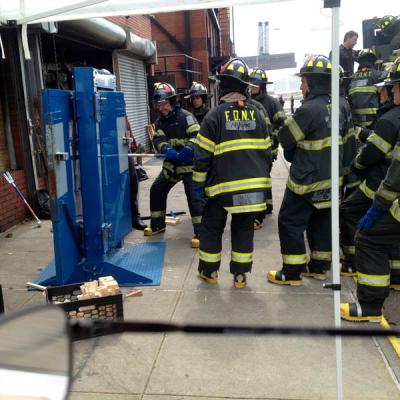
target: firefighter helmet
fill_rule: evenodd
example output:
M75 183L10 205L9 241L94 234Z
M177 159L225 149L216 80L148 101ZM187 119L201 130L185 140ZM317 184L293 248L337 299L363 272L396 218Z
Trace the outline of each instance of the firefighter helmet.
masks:
M363 62L368 61L374 62L378 59L374 50L370 48L366 48L359 51L357 60L358 60L359 63L365 61Z
M391 83L398 82L400 81L400 58L397 58L395 62L393 64L387 76L387 83Z
M305 59L299 73L297 74L298 76L309 75L323 75L330 76L332 71L332 65L330 60L326 56L320 55L308 55Z
M390 32L395 24L395 23L397 20L398 19L394 16L390 15L387 15L379 19L376 25L384 34L390 34Z
M270 82L267 75L266 71L263 70L259 68L255 68L249 71L250 83L259 86L267 84L271 84L274 82Z
M167 83L162 83L158 82L154 84L153 103L154 107L158 106L160 102L162 102L166 100L173 99L176 97L176 92L174 88L171 84Z
M232 78L237 80L244 84L249 85L249 70L247 65L242 59L238 58L232 58L228 62L221 66L220 72L218 74L219 79L226 77Z
M187 96L185 96L186 99L190 98L194 96L203 96L206 98L208 97L208 93L207 89L203 84L195 82L193 82L190 88L189 93Z

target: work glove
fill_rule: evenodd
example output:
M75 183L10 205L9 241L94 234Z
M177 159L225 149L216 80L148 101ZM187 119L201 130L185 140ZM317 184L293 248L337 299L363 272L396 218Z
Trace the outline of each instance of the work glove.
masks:
M361 169L356 168L354 164L352 163L351 162L350 169L357 177L359 177L362 181L367 178L369 172L369 168Z
M372 131L367 128L363 127L358 134L358 140L365 144L367 140L371 133L371 132Z
M290 150L285 150L283 151L284 155L284 157L288 162L292 163L293 161L296 149L297 148L294 148Z
M384 211L380 209L374 205L372 205L368 210L364 216L360 219L357 226L360 231L362 231L373 228L377 220L381 217L384 212Z
M189 164L193 163L193 157L194 155L192 147L186 146L179 152L178 157L178 161L184 164Z
M192 192L193 200L200 203L205 204L206 200L207 200L204 186L198 183L194 182L192 184Z
M171 146L167 145L163 147L162 152L164 154L166 159L172 161L178 161L178 152Z

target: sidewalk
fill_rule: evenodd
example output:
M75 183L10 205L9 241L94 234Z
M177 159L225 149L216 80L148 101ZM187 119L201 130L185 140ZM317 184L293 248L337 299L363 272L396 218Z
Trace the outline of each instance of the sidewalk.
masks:
M76 342L74 346L74 378L71 400L140 400L283 399L336 399L335 339L286 337L225 336L169 334L123 334ZM224 236L222 266L218 285L208 285L197 278L197 250L189 248L192 230L189 214L182 217L182 224L168 227L164 235L144 239L142 232L133 232L125 239L128 243L167 240L167 249L161 287L143 287L144 297L124 298L125 319L213 324L257 324L315 326L334 326L333 291L324 289L320 281L304 278L304 286L293 288L276 286L266 282L266 271L280 268L281 263L277 225L277 217L285 186L288 171L281 157L273 168L274 213L267 218L263 229L255 232L254 266L245 289L235 290L229 273L230 233L228 228ZM22 224L12 231L12 238L0 238L0 282L3 286L6 311L46 301L40 293L26 291L23 284L39 275L38 268L46 265L52 257L51 224L47 222L39 229L33 229L34 223ZM344 399L400 399L400 361L386 339L371 339L343 339ZM149 215L149 187L162 166L159 160L151 160L144 166L151 179L141 183L141 210L143 215ZM168 210L188 212L183 186L179 184L170 192ZM351 300L355 291L354 281L347 277L343 281L342 300ZM390 300L391 314L398 301L399 293L393 293ZM345 322L343 326L355 326Z

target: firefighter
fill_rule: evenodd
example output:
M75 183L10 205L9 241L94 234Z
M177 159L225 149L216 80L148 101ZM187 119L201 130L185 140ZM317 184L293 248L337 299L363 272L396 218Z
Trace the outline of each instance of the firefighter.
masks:
M283 268L278 271L268 271L267 280L276 284L297 286L302 284L302 275L322 280L326 279L326 271L330 269L331 261L331 217L330 213L331 203L331 128L330 123L331 93L331 62L327 57L320 55L309 55L305 60L298 74L301 78L301 89L304 99L302 105L295 112L293 116L288 118L278 133L279 142L283 148L285 157L291 164L288 181L278 219L279 234L283 264ZM311 259L308 264L304 236L306 230L311 255ZM340 176L344 173L341 161Z
M208 97L208 92L206 87L202 83L193 82L190 89L188 96L185 96L185 99L189 99L190 103L191 109L199 124L201 124L205 116L209 112L209 108L207 105Z
M209 112L205 118L195 142L195 152L193 176L196 198L206 200L202 221L202 234L200 244L198 272L200 278L211 284L216 284L218 280L218 272L221 261L222 239L228 213L232 214L231 229L231 242L232 246L230 268L234 278L234 287L239 289L246 286L246 274L251 271L253 258L254 213L266 210L266 190L272 186L269 176L271 165L271 142L265 121L255 106L247 101L246 92L249 82L248 68L242 60L235 58L223 65L218 75L220 96L220 104Z
M384 50L384 54L391 55L393 51L400 48L400 19L397 17L391 15L387 15L378 20L377 26L382 32L386 38L390 38L390 43L386 45L379 46L380 50Z
M168 193L179 181L183 182L194 229L194 236L191 242L191 247L195 248L199 247L199 239L202 209L197 202L193 201L192 192L193 142L191 142L196 136L199 130L199 124L191 113L179 107L176 102L176 93L174 87L167 83L156 83L153 98L153 105L158 111L160 115L155 124L155 132L153 140L156 149L165 156L162 170L151 186L150 195L151 225L143 231L145 236L151 236L164 232L166 227L165 222L167 199Z
M374 129L374 125L376 120L376 115L379 104L377 89L374 85L383 80L386 74L374 68L377 58L374 50L366 48L360 51L357 59L359 66L351 81L348 94L353 116L354 125L358 127L362 130L367 130Z
M357 273L357 303L341 303L341 318L352 321L380 321L382 316L382 309L385 299L389 296L390 276L391 271L390 264L390 253L394 245L398 245L400 241L400 207L399 202L400 190L400 61L395 62L389 75L389 80L393 85L393 94L395 106L381 117L377 124L377 130L383 120L385 129L398 138L392 154L392 161L385 178L381 183L373 199L373 203L364 216L359 222L355 242L356 247L355 258Z
M387 80L380 84L375 85L380 92L382 108L380 107L377 114L378 118L375 130L371 132L366 140L366 143L353 161L351 167L352 172L361 179L361 183L354 192L343 200L340 206L340 221L341 241L345 258L341 270L341 275L346 276L354 276L356 272L354 264L354 256L355 252L354 241L357 223L371 205L374 195L385 175L390 162L390 155L397 141L397 132L387 128L390 124L385 117L386 113L394 107L391 97L391 81Z
M272 133L271 137L272 139L272 154L273 160L277 160L278 148L279 144L277 134L278 130L283 124L286 118L285 114L281 105L278 100L267 94L267 85L273 83L268 80L268 77L265 71L259 68L256 68L251 71L250 77L251 87L251 96L262 104L267 112L268 117L271 125ZM267 203L267 208L265 213L258 213L255 218L254 229L259 229L261 228L266 214L271 214L273 209L272 192L272 187L268 194Z

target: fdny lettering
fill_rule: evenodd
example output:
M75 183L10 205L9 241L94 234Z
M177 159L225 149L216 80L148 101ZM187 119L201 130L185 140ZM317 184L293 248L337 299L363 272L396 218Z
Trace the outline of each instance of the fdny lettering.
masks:
M233 110L226 110L225 113L225 120L228 121L249 121L253 120L254 121L256 120L255 115L255 111L246 109L240 110L235 109Z
M255 110L247 109L231 109L225 111L225 126L227 130L236 131L250 131L256 129L256 121Z

